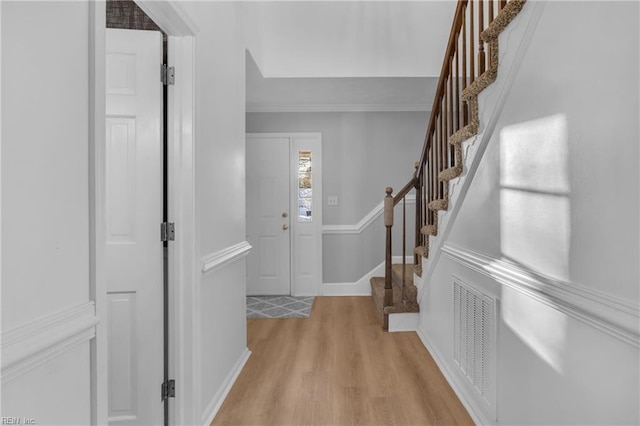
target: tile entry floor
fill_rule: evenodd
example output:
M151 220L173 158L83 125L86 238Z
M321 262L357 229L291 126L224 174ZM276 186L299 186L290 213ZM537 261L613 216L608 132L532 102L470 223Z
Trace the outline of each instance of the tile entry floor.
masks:
M293 297L295 296L247 296L246 301L246 318L305 318L309 317L315 296Z

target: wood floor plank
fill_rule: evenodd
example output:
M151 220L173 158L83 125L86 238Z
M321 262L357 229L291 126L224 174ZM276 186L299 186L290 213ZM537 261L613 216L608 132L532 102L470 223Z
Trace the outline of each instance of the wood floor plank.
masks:
M377 312L370 297L316 297L310 318L300 319L248 319L248 345L252 354L211 425L250 425L263 426L334 425L473 425L472 420L448 384L430 355L414 332L384 333L377 318Z

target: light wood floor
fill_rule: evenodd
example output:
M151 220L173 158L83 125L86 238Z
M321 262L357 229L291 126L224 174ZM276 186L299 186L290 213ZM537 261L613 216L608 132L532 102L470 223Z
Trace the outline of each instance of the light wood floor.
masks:
M316 297L310 319L248 319L248 346L253 353L211 425L275 425L279 426L308 425L472 425L472 420L444 378L430 355L414 332L384 333L376 316L376 310L370 297Z

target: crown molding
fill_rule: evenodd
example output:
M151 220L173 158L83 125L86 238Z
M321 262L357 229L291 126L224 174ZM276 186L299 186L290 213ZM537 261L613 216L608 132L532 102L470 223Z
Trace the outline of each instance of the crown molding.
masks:
M246 105L246 112L250 112L254 113L259 112L429 112L431 108L426 104L288 104L266 103L254 103L248 102Z

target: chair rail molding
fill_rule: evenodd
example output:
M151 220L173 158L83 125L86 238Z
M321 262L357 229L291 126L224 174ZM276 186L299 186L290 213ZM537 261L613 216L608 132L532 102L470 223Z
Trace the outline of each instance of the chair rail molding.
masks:
M322 230L323 235L355 234L360 234L372 224L376 219L382 215L384 206L384 201L382 201L377 205L368 213L355 225L323 225ZM410 204L415 204L416 201L415 194L410 194L405 198L408 206Z
M446 256L455 262L482 274L501 284L516 290L545 304L635 347L640 349L640 305L613 296L576 283L568 282L542 275L522 265L519 265L465 248L447 244L442 249Z
M99 321L95 314L95 305L93 301L87 301L39 318L1 333L2 369L2 381L6 383L49 361L61 354L95 337L95 328Z
M202 268L202 274L206 274L219 269L227 265L247 256L252 247L247 241L244 241L207 255L201 258Z

